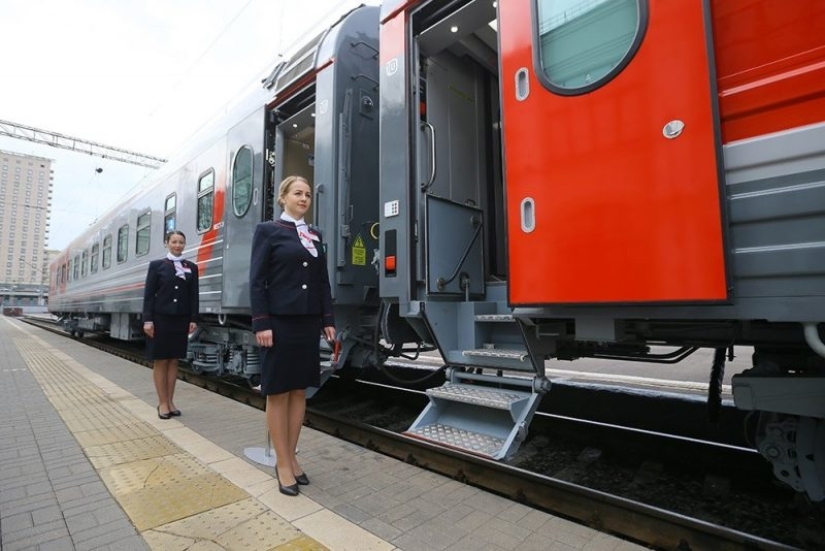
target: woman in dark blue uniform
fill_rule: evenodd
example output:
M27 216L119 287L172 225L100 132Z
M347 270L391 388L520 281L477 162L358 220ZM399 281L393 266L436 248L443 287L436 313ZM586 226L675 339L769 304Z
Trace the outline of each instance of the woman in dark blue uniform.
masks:
M309 479L298 464L295 452L305 413L307 387L320 386L320 366L319 349L321 333L329 341L334 341L335 333L330 284L320 233L303 221L311 202L311 190L308 182L300 176L290 176L280 184L278 201L284 211L279 220L258 224L253 238L250 273L250 294L253 330L262 352L261 392L267 396L266 416L277 459L276 472L281 492L287 495L298 495L298 484L309 484Z
M178 372L178 359L187 356L188 334L195 330L199 311L198 269L196 264L181 257L187 240L181 231L172 230L166 236L166 245L169 252L165 258L150 262L146 279L143 309L144 331L147 336L147 358L154 361L153 376L158 398L158 418L165 419L182 414L174 405L174 393Z

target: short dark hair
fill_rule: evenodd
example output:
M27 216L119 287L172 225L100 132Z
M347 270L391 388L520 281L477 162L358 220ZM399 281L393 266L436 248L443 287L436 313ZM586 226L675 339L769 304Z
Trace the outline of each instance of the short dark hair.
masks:
M178 230L171 230L165 234L164 243L167 243L171 237L171 236L175 235L179 235L183 237L184 241L186 241L186 237L184 233L182 231Z

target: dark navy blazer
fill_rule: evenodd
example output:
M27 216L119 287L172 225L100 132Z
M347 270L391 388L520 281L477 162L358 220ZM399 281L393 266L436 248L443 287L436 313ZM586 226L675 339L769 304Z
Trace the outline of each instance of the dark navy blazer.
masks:
M199 309L198 266L189 260L181 260L182 265L190 270L185 280L176 276L174 263L167 258L150 261L145 286L143 309L143 322L153 321L155 315L176 316L188 316L192 322L197 322Z
M309 226L308 231L319 238L314 243L318 252L318 257L312 256L301 243L294 223L280 220L262 223L257 226L253 237L250 270L250 296L252 316L252 327L255 332L270 329L269 316L318 315L323 318L323 326L334 326L330 282L320 232Z

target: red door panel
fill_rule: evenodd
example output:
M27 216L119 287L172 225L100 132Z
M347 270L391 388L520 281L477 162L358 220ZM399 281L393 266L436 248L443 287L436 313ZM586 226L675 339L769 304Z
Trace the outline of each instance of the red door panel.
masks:
M508 229L510 302L515 305L542 304L724 301L727 297L723 216L720 200L718 122L714 109L714 90L707 46L711 30L706 25L702 3L695 0L651 0L647 28L640 47L624 70L603 86L583 95L563 96L552 93L537 79L529 30L532 26L530 0L508 0L499 4ZM535 226L529 233L522 228L522 201L533 199ZM516 74L527 68L530 94L523 101L516 100ZM679 120L685 128L679 136L670 140L662 134L666 123Z

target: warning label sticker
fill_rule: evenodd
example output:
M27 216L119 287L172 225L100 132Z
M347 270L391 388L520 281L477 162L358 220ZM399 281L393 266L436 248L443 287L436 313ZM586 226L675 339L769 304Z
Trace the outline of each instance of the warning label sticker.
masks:
M366 249L365 244L360 234L357 234L352 246L352 265L366 266Z

